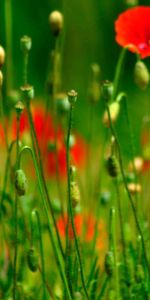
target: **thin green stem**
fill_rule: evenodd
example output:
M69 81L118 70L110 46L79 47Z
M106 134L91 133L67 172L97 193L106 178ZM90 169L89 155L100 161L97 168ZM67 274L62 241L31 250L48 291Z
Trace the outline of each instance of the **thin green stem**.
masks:
M85 278L84 273L81 256L78 243L75 226L74 221L74 216L72 207L71 194L71 189L70 182L71 184L70 171L70 153L69 148L70 150L69 144L71 132L73 115L73 105L71 104L69 116L68 131L67 135L66 152L67 171L67 175L68 193L68 213L69 211L68 220L70 215L71 223L72 227L75 241L75 245L78 259L80 268L81 278L82 283L86 298L89 300L89 298L85 282Z
M29 53L27 52L25 52L23 57L24 61L23 68L23 84L26 86L28 83L28 67Z
M42 236L41 223L39 214L37 210L34 211L34 212L36 216L37 220L38 229L39 235L40 253L41 257L42 273L43 287L43 300L46 300L46 294L45 281L46 283L45 267L44 256L43 243Z
M17 281L17 266L18 248L18 200L17 191L15 196L14 211L15 235L14 241L15 240L14 258L13 271L13 300L16 300ZM17 115L17 129L16 146L16 171L18 167L19 149L19 140L20 122L20 117L21 116Z
M115 100L115 99L117 92L119 84L120 79L123 66L125 56L128 48L127 49L126 47L122 49L117 64L115 75L113 82L114 87L113 92L112 99L110 100Z
M115 281L116 295L116 299L119 300L120 298L119 280L118 261L117 254L117 249L116 232L116 213L115 208L113 208L111 209L112 219L112 229L111 227L112 233L112 244L114 256L115 270Z
M111 118L109 107L110 106L106 105L107 112L108 114L110 127L112 134L115 138L116 144L118 148L118 152L120 168L122 176L125 189L128 196L134 217L137 228L141 236L141 240L143 251L144 256L146 265L147 265L147 270L150 278L149 262L148 264L148 262L145 245L143 234L138 218L132 197L128 188L127 181L126 183L126 178L123 165L122 157L121 153L121 149L117 134L113 126L113 124Z
M64 252L62 246L62 245L59 234L56 222L50 197L48 191L44 174L43 169L41 154L40 149L39 147L37 138L34 125L30 108L30 104L28 102L27 106L27 110L30 124L31 132L32 141L33 149L34 153L38 163L41 175L44 188L47 200L50 210L52 218L54 225L55 230L58 242L61 253L64 259Z
M58 249L60 250L55 243L55 239L51 226L51 222L50 220L48 207L47 202L45 198L45 192L43 189L42 179L41 175L39 171L39 168L36 157L34 153L30 147L26 146L24 146L20 152L19 155L19 163L20 163L22 155L24 151L29 151L33 160L34 165L38 182L40 194L44 205L44 207L48 222L48 227L50 239L52 244L53 250L58 268L60 272L60 275L61 277L67 292L67 296L69 300L72 300L68 286L68 285L64 272L62 265L62 257L59 253Z

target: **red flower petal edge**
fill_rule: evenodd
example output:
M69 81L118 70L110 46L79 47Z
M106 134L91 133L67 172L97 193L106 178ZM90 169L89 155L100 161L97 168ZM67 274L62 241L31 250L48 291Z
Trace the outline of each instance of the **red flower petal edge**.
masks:
M127 10L119 15L119 16L115 23L116 39L117 43L121 46L124 47L128 47L130 51L139 53L142 59L143 58L150 56L150 6L137 6L139 7L132 8Z

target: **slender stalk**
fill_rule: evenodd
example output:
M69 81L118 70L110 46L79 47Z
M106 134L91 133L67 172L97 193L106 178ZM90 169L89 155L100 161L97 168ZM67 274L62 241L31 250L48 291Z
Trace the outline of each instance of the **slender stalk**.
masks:
M81 256L78 243L75 226L74 221L74 216L72 207L71 196L71 189L70 184L71 180L70 175L70 158L69 143L71 131L73 115L73 105L71 104L69 116L68 131L67 135L66 152L67 170L67 175L68 193L68 213L69 211L68 219L70 215L70 218L72 227L74 236L76 250L79 263L80 268L81 278L82 284L86 298L89 299L84 277L85 279L84 273Z
M120 298L119 280L118 264L117 253L117 249L116 232L116 213L115 208L113 208L111 209L112 221L112 225L111 223L112 227L111 229L112 231L112 244L114 256L115 270L115 281L116 295L116 299L119 300Z
M16 300L17 281L17 266L18 248L18 200L17 191L15 197L14 210L14 214L15 232L15 241L14 258L14 262L13 267L14 265L13 274L13 300ZM20 117L21 116L17 115L17 130L16 147L16 171L19 165L18 163L19 151L19 139L20 121Z
M26 146L24 146L20 152L19 155L19 163L20 163L22 155L24 151L29 151L33 160L34 165L38 182L40 194L44 205L44 209L47 217L48 222L48 226L49 234L56 261L60 274L61 277L67 292L67 296L69 300L72 300L68 286L68 285L64 272L62 265L63 261L62 262L62 257L59 253L58 249L60 250L60 248L58 248L55 242L55 238L51 227L51 222L50 220L48 207L47 202L45 198L45 192L43 189L42 179L41 175L39 171L39 168L35 154L30 147Z
M28 67L29 53L27 52L23 54L25 55L23 57L24 61L23 74L23 84L26 86L28 82Z
M45 284L46 280L45 269L44 254L43 245L42 235L41 224L40 217L38 211L36 211L38 210L34 211L35 215L36 215L38 228L39 233L39 237L40 251L41 258L42 272L43 288L43 300L46 300L46 291Z
M115 76L113 82L114 87L113 91L112 100L116 100L115 99L117 92L119 84L120 79L123 66L125 55L127 51L127 50L126 46L125 48L122 48L121 53L118 60L116 69Z
M118 148L118 152L120 168L122 176L125 189L129 199L132 210L136 225L140 235L141 235L141 240L143 251L144 256L146 265L147 265L147 270L150 278L150 272L149 265L147 257L145 245L143 233L140 225L134 204L132 197L128 188L127 181L126 183L126 178L123 165L122 157L121 153L121 149L117 134L113 126L109 109L109 107L110 106L106 105L107 112L108 114L110 127L112 134L115 138L117 147Z
M57 226L54 214L53 209L51 202L51 200L48 191L44 174L43 169L41 155L40 151L36 134L34 125L30 108L30 104L28 102L27 106L27 110L30 124L31 132L32 141L33 149L37 162L38 162L41 175L44 188L44 189L51 214L54 225L55 230L58 242L59 247L61 251L62 256L64 257L64 252L62 246L62 245L59 234L57 227Z

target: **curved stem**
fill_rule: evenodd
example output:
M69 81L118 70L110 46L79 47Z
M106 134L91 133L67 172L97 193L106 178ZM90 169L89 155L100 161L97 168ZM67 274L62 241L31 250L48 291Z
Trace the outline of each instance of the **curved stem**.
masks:
M114 87L113 92L112 99L110 100L115 100L115 99L117 92L119 84L119 82L121 75L123 64L125 56L126 53L128 48L127 49L126 47L122 49L117 64L115 75L113 82Z
M57 246L55 243L55 238L51 227L51 223L49 215L48 207L47 202L45 198L45 192L43 189L42 179L40 174L38 165L37 160L34 153L30 147L26 146L24 146L20 152L19 155L19 163L20 163L22 155L24 151L29 151L33 160L34 165L38 182L40 194L44 205L44 207L48 222L48 227L50 238L52 245L56 261L58 268L60 272L61 277L67 292L67 296L69 300L72 300L68 286L68 285L64 272L62 265L62 256L60 256Z
M12 86L12 82L13 76L12 77L13 70L13 66L12 49L12 13L12 5L11 0L6 0L4 1L5 19L5 26L6 44L6 54L7 52L6 61L6 95L11 90Z

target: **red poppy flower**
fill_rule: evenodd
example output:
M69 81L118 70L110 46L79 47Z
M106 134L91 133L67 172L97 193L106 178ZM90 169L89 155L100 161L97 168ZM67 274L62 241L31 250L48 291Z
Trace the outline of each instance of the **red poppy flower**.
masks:
M43 106L38 106L33 108L32 112L33 120L37 137L43 160L43 164L46 172L48 176L54 176L56 173L57 164L56 163L56 156L54 146L55 135L53 121L51 116L48 112L45 119L45 112ZM57 132L57 149L58 167L61 178L66 176L66 154L65 135L61 127L58 125ZM84 166L86 149L85 143L80 136L76 134L75 137L75 141L70 150L71 158L71 163L76 165L78 167ZM30 128L28 118L26 110L21 116L20 123L20 136L23 141L26 141L26 139L29 139L29 132ZM16 128L17 126L15 117L12 122L12 135L14 139L16 136Z
M150 56L150 7L148 6L137 6L139 7L132 8L127 10L121 14L119 16L116 22L115 21L116 41L123 47L128 47L130 51L139 53L142 59L143 58Z
M82 238L85 242L90 242L93 240L95 232L96 220L94 216L90 214L88 215L76 214L74 217L74 222L77 236ZM99 220L98 225L98 235L96 245L98 250L102 250L105 248L106 242L106 236L107 236L105 228L105 224L103 220ZM65 238L66 232L66 227L68 218L66 214L64 218L60 216L57 221L57 226L59 233L62 238ZM70 223L69 234L69 238L72 239L74 237L71 224Z

